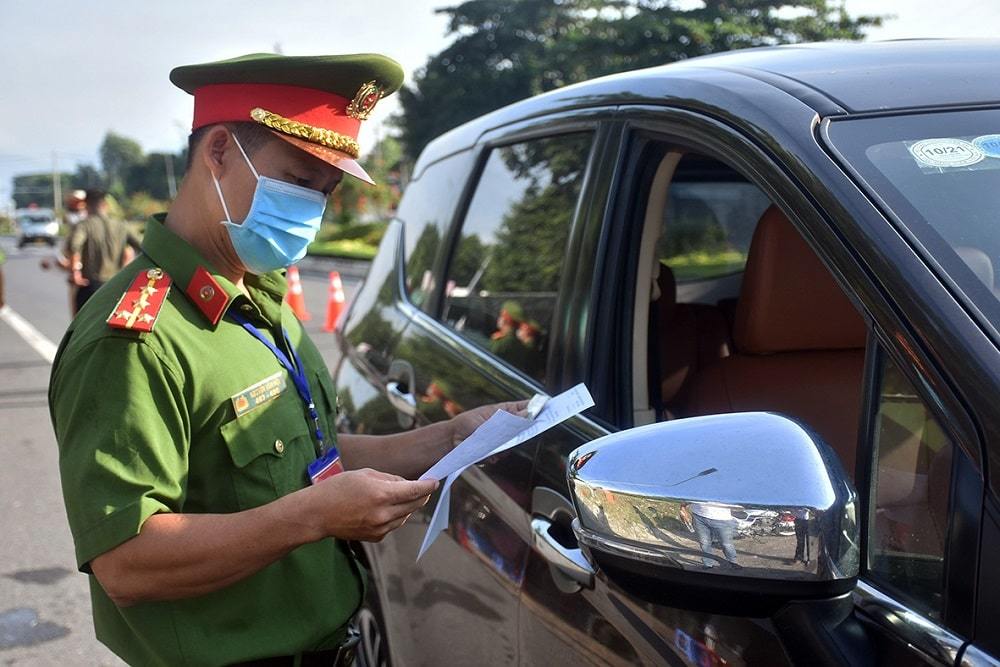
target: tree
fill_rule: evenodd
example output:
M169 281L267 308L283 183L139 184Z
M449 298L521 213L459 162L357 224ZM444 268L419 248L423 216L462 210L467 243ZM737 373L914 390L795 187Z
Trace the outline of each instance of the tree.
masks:
M126 193L130 194L145 193L158 200L168 200L170 196L166 159L172 159L176 165L176 156L157 152L145 156L141 161L130 166L123 174L123 182Z
M396 138L388 136L378 142L362 161L364 168L376 183L370 185L350 176L346 176L334 191L323 222L344 225L367 219L386 220L393 214L401 196L401 162L403 158L402 147Z
M110 191L122 196L126 194L126 179L129 174L130 170L145 163L145 158L142 148L136 141L109 131L106 135L99 149L99 153Z
M14 192L13 196L17 207L25 207L32 203L48 208L53 207L52 176L49 172L40 174L21 174L13 177ZM91 165L83 163L77 166L75 173L59 173L60 185L64 197L69 195L72 190L104 186L104 181L97 169ZM62 207L65 202L60 202L57 208Z
M500 148L499 153L505 165L524 187L523 195L504 215L489 256L490 260L483 277L482 288L492 292L555 293L558 289L573 215L592 138L587 132ZM526 241L531 243L532 252L524 252Z
M399 92L402 114L395 119L408 157L414 159L432 138L466 121L520 99L594 77L722 51L757 46L830 40L862 38L869 27L881 25L882 16L850 16L842 5L829 0L705 0L701 8L679 9L675 0L470 0L438 11L449 15L448 33L457 37L453 43L431 59L416 75L412 84Z
M75 173L73 176L73 186L77 189L83 189L101 187L105 186L104 180L97 168L90 164L83 163L78 165Z
M16 208L23 208L33 204L43 208L53 208L57 209L62 206L62 202L54 203L53 198L53 180L51 172L40 174L25 174L13 176L13 197ZM71 175L67 173L59 173L60 186L63 192L68 192L72 185Z

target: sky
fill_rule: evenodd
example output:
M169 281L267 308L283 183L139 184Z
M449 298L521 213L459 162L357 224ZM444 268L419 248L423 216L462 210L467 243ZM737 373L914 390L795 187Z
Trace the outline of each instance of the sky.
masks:
M113 0L85 3L74 0L0 0L0 60L3 64L0 83L0 207L10 197L13 174L52 171L54 157L61 170L72 171L79 162L98 164L97 150L108 129L139 141L145 151L180 151L190 128L193 99L168 81L172 67L279 49L287 55L380 52L397 59L409 76L448 44L446 17L435 13L434 8L458 4L459 0L307 0L258 2L245 0L172 0L168 2ZM850 14L893 14L897 17L869 34L872 40L917 37L993 37L1000 22L1000 0L845 0ZM362 131L361 148L373 146L379 133L388 132L384 119L398 109L393 96L381 102Z

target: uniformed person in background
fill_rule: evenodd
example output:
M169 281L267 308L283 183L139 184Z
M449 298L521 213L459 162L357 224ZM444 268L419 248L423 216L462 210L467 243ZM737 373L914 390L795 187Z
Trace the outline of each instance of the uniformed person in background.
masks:
M283 300L287 287L282 269L301 258L319 226L326 200L345 174L371 182L358 162L358 128L379 99L399 88L403 75L398 63L379 55L292 57L267 54L174 69L170 80L195 97L190 166L168 213L147 223L142 254L85 305L64 337L52 370L49 406L59 446L63 493L80 569L89 574L97 637L129 663L145 665L219 665L261 660L267 665L341 664L350 652L349 621L362 600L364 576L346 541L381 539L425 503L436 482L413 480L487 419L497 407L483 407L415 431L385 437L333 434L336 397L321 356ZM520 412L524 403L500 406Z
M85 196L87 217L74 225L69 233L66 244L66 255L69 265L70 281L76 288L74 299L74 315L103 284L109 280L131 261L140 247L140 243L123 222L109 217L106 193L98 189L87 189Z
M5 290L3 270L3 266L6 261L6 256L2 249L0 249L0 309L4 308L6 304L5 297Z

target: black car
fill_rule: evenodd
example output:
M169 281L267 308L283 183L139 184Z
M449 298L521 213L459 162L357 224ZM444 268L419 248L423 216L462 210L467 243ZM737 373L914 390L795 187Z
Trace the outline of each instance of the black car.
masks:
M426 147L365 282L338 333L335 379L342 400L341 431L386 434L434 422L481 404L558 392L585 381L597 405L552 430L467 470L452 489L449 527L419 562L415 559L436 499L380 544L366 545L373 594L360 619L369 663L420 664L997 664L1000 649L1000 190L1000 42L910 41L890 43L807 45L747 50L602 78L525 100L457 128Z

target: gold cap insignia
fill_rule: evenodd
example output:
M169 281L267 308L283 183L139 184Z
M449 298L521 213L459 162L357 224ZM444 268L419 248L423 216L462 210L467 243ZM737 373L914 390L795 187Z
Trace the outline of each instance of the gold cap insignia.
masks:
M353 100L348 105L346 111L348 116L362 120L367 120L370 114L383 94L383 88L377 84L374 79L362 85L359 89Z

